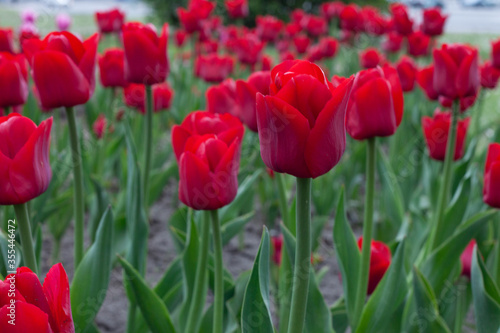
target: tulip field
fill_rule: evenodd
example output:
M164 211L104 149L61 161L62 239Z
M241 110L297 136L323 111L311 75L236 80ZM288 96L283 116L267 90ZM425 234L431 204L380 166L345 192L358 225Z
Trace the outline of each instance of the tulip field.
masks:
M287 9L284 13L253 12L247 0L190 0L167 19L150 17L140 22L129 19L119 8L94 13L92 25L75 25L72 16L62 13L51 17L50 31L39 30L37 12L25 10L16 24L5 26L0 16L0 333L33 333L116 332L139 333L414 333L500 333L500 90L500 35L448 35L446 9L429 8L414 12L399 2L379 7L334 1Z

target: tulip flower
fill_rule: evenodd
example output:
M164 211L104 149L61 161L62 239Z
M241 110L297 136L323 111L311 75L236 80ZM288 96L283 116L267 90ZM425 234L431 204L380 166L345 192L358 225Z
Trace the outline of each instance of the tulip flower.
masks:
M397 70L403 92L408 92L413 90L415 83L418 69L414 61L410 58L406 56L403 56L396 65L396 70Z
M475 239L474 239L469 242L469 243L461 255L460 258L461 263L462 267L461 275L464 276L468 277L470 279L471 275L472 259L474 247L475 247L476 243Z
M320 50L322 54L323 58L332 58L336 55L338 47L338 42L335 38L327 36L328 37L325 37L321 38L318 44Z
M254 66L260 59L262 55L262 52L266 44L262 42L254 35L249 33L243 37L239 38L235 41L234 49L239 61L243 64Z
M438 100L439 95L434 89L433 81L434 73L434 65L429 66L421 69L417 72L416 78L417 82L426 95L428 99L434 101Z
M500 77L500 69L495 68L491 63L492 62L486 61L480 68L480 73L481 79L480 77L481 86L484 88L489 89L493 89L497 87Z
M13 33L12 29L4 29L0 28L0 52L4 52L15 53L14 46L14 40Z
M413 22L410 18L408 12L408 8L403 4L399 3L395 3L390 5L390 11L392 15L395 30L402 35L406 36L410 34L413 30Z
M239 114L240 119L248 128L254 132L258 131L256 108L256 102L257 94L260 93L265 96L269 94L269 87L271 83L271 75L269 71L263 71L259 72L255 72L249 76L247 80L236 80L236 99L240 109Z
M296 35L293 39L294 44L297 51L297 53L302 54L306 52L309 46L311 41L307 35L303 34Z
M97 118L92 127L93 132L97 139L99 140L103 138L107 128L107 120L105 115L104 114L100 114Z
M328 25L326 20L322 17L311 15L306 15L301 21L302 28L305 29L309 35L313 37L317 37L323 35L327 33Z
M104 34L113 33L119 33L121 30L125 20L125 14L117 8L108 11L98 12L95 13L95 19L99 29L100 33Z
M23 10L21 14L21 20L23 24L26 23L34 24L35 23L37 18L37 14L33 11L29 9L25 9L27 10Z
M153 103L153 111L156 113L169 108L171 105L174 93L168 82L152 85ZM125 99L125 103L129 106L135 108L142 114L146 114L145 95L145 85L129 83L124 89L123 92Z
M363 140L375 137L383 137L393 135L400 124L403 116L403 93L397 71L388 65L383 68L379 68L365 70L360 72L357 81L354 83L347 112L346 125L347 132L356 140Z
M64 31L50 33L43 40L29 39L24 42L23 49L31 65L33 79L36 86L36 96L43 108L50 109L61 107L71 107L86 103L92 95L95 83L94 70L99 35L95 34L82 43L77 37L70 33ZM60 45L67 45L63 49Z
M303 30L301 25L298 23L293 22L285 25L284 34L286 37L293 38L297 35Z
M360 12L361 20L363 23L363 30L370 35L379 36L383 35L387 32L389 23L384 17L380 15L379 11L374 7L368 6L364 6Z
M248 16L249 12L248 1L246 0L225 0L224 4L225 4L226 9L228 12L230 18L235 19L243 18L247 16Z
M174 37L175 43L177 47L182 47L185 43L187 37L187 33L186 31L182 29L177 29L174 35Z
M494 208L500 209L500 143L492 143L489 147L487 157L484 176L484 184L483 199L485 203Z
M206 90L206 97L207 111L213 113L221 114L228 113L236 117L241 119L241 111L240 106L237 99L236 84L235 80L228 78L218 85L213 86Z
M100 56L98 61L100 73L100 80L103 87L124 87L127 85L127 81L125 80L124 65L124 50L117 48L108 48L102 56Z
M153 25L144 25L141 23L133 22L124 24L122 28L123 37L123 43L125 54L125 62L124 64L126 80L129 82L150 85L165 81L169 71L169 65L167 55L168 31L168 24L164 25L160 36L158 37Z
M374 68L383 63L384 61L383 57L376 48L369 47L361 52L360 51L359 58L359 59L361 67L365 69Z
M385 243L378 241L372 240L370 250L369 280L368 285L368 289L367 293L368 295L372 294L388 269L391 263L392 256L389 247ZM357 243L360 250L362 249L363 237L360 237Z
M4 281L0 281L0 331L5 332L49 332L74 333L75 331L72 315L70 299L70 289L67 275L61 263L53 266L47 274L42 285L36 274L26 267L21 267L17 269L17 273L9 275ZM15 302L15 326L9 323L10 303L13 299ZM11 286L15 286L15 296L11 299L10 292Z
M71 18L68 14L62 13L61 13L56 16L56 25L59 31L68 31L72 23L72 19Z
M451 112L442 112L436 108L433 118L428 117L426 116L422 118L422 126L430 157L439 161L444 161L445 159L451 122ZM466 135L470 120L470 118L466 118L466 119L459 121L456 134L457 136L457 141L454 152L453 160L458 160L463 157L465 150Z
M280 235L271 237L271 242L273 251L272 252L272 261L278 266L282 265L281 264L282 255L283 241L283 236L281 233Z
M427 8L429 9L424 9L423 14L423 20L421 28L424 33L429 36L438 36L443 34L444 27L447 17L447 16L442 14L440 8Z
M32 24L23 24L20 29L19 38L19 43L20 49L24 54L23 45L24 41L30 39L35 39L39 40L40 38L39 32L37 28Z
M264 71L270 71L273 65L273 61L272 57L265 55L263 56L262 57L262 65L261 70Z
M384 40L382 44L382 48L385 52L390 53L395 53L399 52L402 46L403 40L403 36L396 32L392 31L386 35L386 39Z
M0 108L7 108L24 104L26 102L28 95L28 88L27 77L26 60L24 55L16 55L6 52L0 52Z
M305 11L299 8L296 9L295 9L291 12L290 16L292 23L300 24L301 20L307 15Z
M177 14L182 25L186 32L190 34L194 32L200 32L202 29L202 22L209 17L215 7L215 3L205 0L190 0L187 9L181 8L177 8Z
M220 56L214 53L206 56L200 56L196 59L195 64L195 75L200 78L207 82L212 83L222 82L226 78L232 73L234 65L234 61L232 57L228 56Z
M430 48L430 44L431 40L429 36L420 31L416 31L407 36L408 45L407 43L408 49L408 54L409 54L415 57L425 56L429 54Z
M339 17L340 14L344 7L345 6L343 2L339 1L333 1L331 2L325 2L320 5L320 12L323 17L329 22L333 19Z
M267 41L272 42L276 40L283 27L283 22L277 18L271 15L263 16L258 15L256 19L256 25L257 23L256 31L261 40L267 42Z
M493 66L497 68L498 69L500 69L500 39L496 40L498 41L493 41L491 44L491 58ZM1 46L1 42L0 43Z
M359 13L359 7L354 4L348 4L350 5L345 5L339 16L341 29L349 31L354 32L358 31L361 25Z

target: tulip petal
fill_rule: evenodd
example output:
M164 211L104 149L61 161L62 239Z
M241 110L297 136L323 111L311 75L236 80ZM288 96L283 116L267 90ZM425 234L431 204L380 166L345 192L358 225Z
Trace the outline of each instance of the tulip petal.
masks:
M386 79L389 80L391 87L392 97L394 105L394 109L396 117L396 123L398 127L401 122L403 117L404 107L404 98L400 80L396 69L386 65L383 69Z
M457 76L458 68L452 57L442 50L436 49L433 51L434 63L434 67L433 84L434 88L438 94L443 95L451 99L455 99L457 97L457 93L456 80Z
M1 308L5 305L9 305L12 299L16 300L14 301L19 301L26 302L24 298L17 289L16 291L15 289L14 298L13 298L9 295L11 284L9 280L4 281L0 280L0 308ZM14 287L15 285L15 279L14 281Z
M48 321L48 315L36 306L28 303L17 301L15 304L15 326L8 321L12 319L8 315L11 311L5 306L0 309L0 332L19 333L53 333Z
M226 153L222 156L214 173L211 174L212 180L218 190L218 199L221 204L221 206L226 205L233 201L236 196L238 187L238 179L237 177L239 168L240 154L240 150L241 146L239 140L235 140L225 152Z
M26 102L28 95L28 85L24 77L19 63L14 61L9 61L2 64L0 59L0 91L2 92L0 95L0 107L4 107L24 104Z
M198 158L192 152L188 151L183 153L180 159L179 166L180 179L179 184L179 198L186 205L195 209L201 209L205 210L212 209L217 209L217 199L218 193L216 193L211 182L210 171L208 165Z
M20 116L19 114L14 113L6 117L6 121L0 123L0 136L3 140L0 140L0 150L6 158L14 159L16 155L28 141L31 136L36 130L36 126L34 122L28 118Z
M493 143L489 145L488 151L487 158L485 166L485 172L488 172L494 162L500 162L500 143Z
M125 30L123 33L123 41L125 53L125 60L124 64L126 80L130 82L141 84L153 84L163 82L165 79L167 74L164 69L160 68L159 61L160 54L157 45L155 45L151 39L146 36L140 30Z
M172 144L174 152L176 156L177 160L179 160L181 155L184 151L185 145L188 139L192 134L183 127L179 125L175 125L172 129Z
M456 81L457 92L460 97L476 96L480 83L479 67L478 62L478 50L473 50L471 54L464 59L461 63L457 74Z
M96 33L84 41L83 45L85 48L85 52L82 56L78 66L85 77L89 83L90 89L90 95L92 95L94 90L95 82L95 77L94 73L95 69L95 65L97 58L97 50L99 35Z
M241 109L240 112L240 117L243 122L247 125L250 130L257 132L256 106L256 96L258 92L256 89L246 82L242 80L236 80L236 91L237 95L238 103Z
M49 321L51 321L51 312L50 307L48 303L41 284L36 274L32 272L21 272L18 270L15 276L16 280L16 289L22 294L26 301L26 302L35 306L48 315ZM56 327L55 322L51 322L51 327Z
M228 147L224 141L213 138L215 139L209 139L204 142L197 151L196 154L200 159L206 158L210 169L213 173L216 170L222 158L227 151Z
M500 209L500 161L496 161L489 165L489 168L484 177L484 183L483 198L485 202L490 206L495 208Z
M75 333L71 309L70 292L68 277L61 263L58 263L51 268L47 274L43 286L43 290L51 310L52 318L57 326L53 327L54 331L62 333Z

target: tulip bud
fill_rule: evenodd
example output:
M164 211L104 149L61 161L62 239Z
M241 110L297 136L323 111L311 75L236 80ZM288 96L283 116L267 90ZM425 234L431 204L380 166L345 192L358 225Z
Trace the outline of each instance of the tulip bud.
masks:
M369 273L368 290L367 292L369 295L373 293L379 283L382 279L385 273L389 267L391 263L392 257L389 247L385 244L383 242L372 240L370 250L370 262ZM358 241L358 246L361 252L363 242L363 238L361 236Z
M469 243L463 252L460 257L461 265L462 263L462 268L461 275L464 276L468 277L470 280L471 274L472 261L473 251L476 244L476 242L473 238Z
M500 209L500 143L493 143L489 146L485 169L484 178L484 182L483 199L485 203L494 208Z

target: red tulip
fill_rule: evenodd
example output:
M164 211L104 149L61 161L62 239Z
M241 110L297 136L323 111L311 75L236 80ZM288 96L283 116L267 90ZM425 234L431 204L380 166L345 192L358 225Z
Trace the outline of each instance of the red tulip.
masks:
M419 85L426 95L428 99L433 100L438 100L439 94L435 91L433 83L434 71L434 67L435 66L431 65L430 66L423 68L417 72L416 80Z
M429 9L424 9L423 14L423 20L421 28L424 33L429 36L438 36L443 34L444 27L447 17L447 16L442 14L440 8L427 8Z
M225 4L227 10L229 15L232 19L237 19L246 17L249 13L248 1L246 0L225 0L224 4Z
M5 29L0 28L0 52L4 52L15 53L14 46L14 40L13 33L12 29L9 28Z
M290 15L291 19L292 22L298 24L300 23L303 18L307 15L303 9L297 8L292 11Z
M145 106L145 87L144 85L132 83L125 87L123 91L125 99L125 103L129 106L137 109L140 113L144 114L146 113ZM154 112L158 112L169 108L171 104L173 97L174 93L168 83L164 82L152 86L153 93L154 107Z
M335 75L331 78L331 82L332 84L335 88L341 85L344 81L348 80L348 78L337 76L339 75Z
M233 70L234 61L231 57L227 56L220 56L216 54L210 54L212 55L200 56L196 59L195 66L195 75L200 78L207 82L214 83L221 82L231 74Z
M179 197L182 202L193 209L202 210L212 210L220 208L232 202L236 196L238 184L237 176L239 167L240 147L244 132L244 128L238 119L229 114L220 115L208 112L197 111L188 115L181 125L177 125L172 128L172 143L179 165L180 180L179 185Z
M386 38L382 44L382 49L386 52L391 53L395 53L399 52L402 46L403 38L403 36L396 32L392 31L392 32L387 33Z
M19 35L19 44L21 52L24 53L23 46L24 41L30 39L34 39L39 40L40 36L36 27L32 26L22 26Z
M97 118L92 127L94 134L95 135L97 139L102 139L106 131L107 125L107 120L104 114L100 114Z
M400 124L403 116L403 110L404 106L403 97L403 93L397 72L393 67L385 66L383 69L379 67L372 69L364 70L359 73L357 79L354 84L349 103L346 122L347 131L355 140L362 140L374 137L383 137L393 135Z
M95 19L99 28L99 31L104 34L109 33L119 33L121 30L125 20L125 14L117 8L108 11L98 12L95 13Z
M309 35L313 37L317 37L326 34L328 29L328 25L326 20L322 17L311 15L307 15L301 20L301 24L303 28L307 31Z
M284 33L286 37L292 38L299 34L302 30L301 24L293 22L285 25Z
M416 79L418 69L416 65L412 59L406 56L403 56L396 65L396 69L400 80L402 89L405 93L413 90Z
M24 41L23 48L32 68L32 74L36 87L36 95L44 109L51 109L61 107L71 107L86 103L93 93L95 82L94 71L99 35L95 34L82 43L73 33L65 32L53 32L49 34L42 40L31 39Z
M343 9L340 14L340 23L342 30L345 30L355 32L359 30L361 24L360 20L359 7L354 4L348 4L350 5L345 5Z
M296 35L293 39L294 44L297 51L297 53L302 54L306 52L309 46L311 41L307 35L303 34Z
M478 64L478 53L477 49L464 45L457 44L451 45L444 44L441 49L434 49L433 53L434 61L434 73L433 80L434 88L440 96L451 100L460 99L475 99L480 85L480 76Z
M498 39L498 40L491 43L492 48L491 55L492 65L498 69L500 69L500 39Z
M263 56L262 57L262 66L261 70L264 71L270 71L272 67L273 61L272 57L265 55Z
M175 39L175 43L177 47L182 47L184 44L187 38L187 33L185 30L181 29L177 29L174 35Z
M185 30L189 33L198 32L202 30L202 22L209 17L211 13L215 7L215 3L205 0L190 0L187 9L181 8L177 8L177 14L181 23Z
M106 50L104 54L100 56L98 61L100 72L100 79L102 86L107 87L124 87L127 85L127 81L125 80L124 65L124 50L117 48L111 48Z
M385 243L378 241L372 240L370 250L370 257L369 274L368 289L367 291L368 295L372 294L388 269L391 263L392 257L389 247ZM363 237L360 237L358 241L358 246L361 251L363 241Z
M365 69L374 68L383 63L384 61L383 57L376 48L370 47L362 51L361 51L359 55L359 59L361 67Z
M383 35L387 32L389 24L386 18L380 15L379 11L375 8L370 6L366 6L362 8L360 13L361 19L363 23L363 28L367 33L375 36L379 36Z
M494 208L500 209L500 143L493 143L489 146L485 169L484 178L484 184L483 199L485 203Z
M211 87L207 89L206 94L207 111L211 113L222 114L228 113L240 119L240 113L241 113L239 104L237 100L236 83L233 79L230 78L225 80L221 83L217 85Z
M335 57L338 47L338 42L335 38L327 36L320 39L318 45L323 57L326 58L330 58Z
M320 12L323 17L327 20L330 21L334 18L339 17L340 14L344 7L345 6L343 2L339 1L334 1L330 2L325 2L320 5Z
M461 275L464 276L468 277L470 280L471 274L472 261L473 251L476 244L476 242L473 238L467 246L463 252L460 257L460 259L462 266L462 270Z
M251 34L247 34L243 37L239 38L235 41L234 49L239 61L243 64L254 65L261 59L262 51L265 47L265 43L261 42L255 35Z
M446 150L448 141L449 131L451 124L451 112L442 112L436 108L433 119L426 116L422 118L423 130L427 145L430 157L441 162L445 160ZM454 161L458 160L463 157L465 150L465 143L468 126L471 118L467 118L458 122L457 135L457 140L454 155Z
M256 21L257 26L255 31L262 41L270 41L272 42L276 40L283 26L283 22L277 18L268 14L267 16L257 16Z
M24 104L28 96L28 86L27 79L26 60L24 55L16 55L6 52L0 52L0 108L15 106Z
M409 18L408 10L406 6L400 3L395 3L390 6L390 10L392 15L395 29L400 34L405 36L410 34L413 30L413 21Z
M271 83L271 75L269 71L263 71L259 72L255 72L249 76L247 80L236 80L236 99L240 108L239 118L251 131L258 132L256 104L257 93L260 93L265 96L269 94L269 87Z
M344 123L346 107L352 85L352 79L335 88L329 83L320 67L307 61L296 60L286 61L273 68L271 75L270 96L257 94L257 120L262 158L266 166L277 172L287 173L297 177L308 178L315 178L329 171L338 163L345 150L345 128Z
M429 54L430 48L430 44L431 40L429 36L420 31L416 31L407 36L408 44L408 53L414 57L425 56Z
M36 274L26 267L21 267L17 269L17 273L9 275L4 282L0 281L0 331L4 332L23 333L31 332L35 333L74 333L75 331L71 310L69 282L64 267L60 263L53 266L47 274L42 286ZM9 307L13 299L15 302L15 326L8 322L12 319L8 315L11 311ZM14 285L15 289L15 297L11 298L9 294L10 290Z
M44 121L37 127L29 118L24 117L17 113L13 113L4 117L0 117L0 205L15 205L25 203L37 197L46 191L50 183L52 176L49 158L50 137L50 133L52 125L52 118Z
M492 66L491 62L487 61L480 68L481 81L481 85L483 88L490 89L495 89L498 84L500 77L500 69L498 69L493 66Z
M281 233L280 235L271 237L272 249L273 249L272 256L272 261L278 266L282 265L281 264L282 253L283 243L283 236Z

